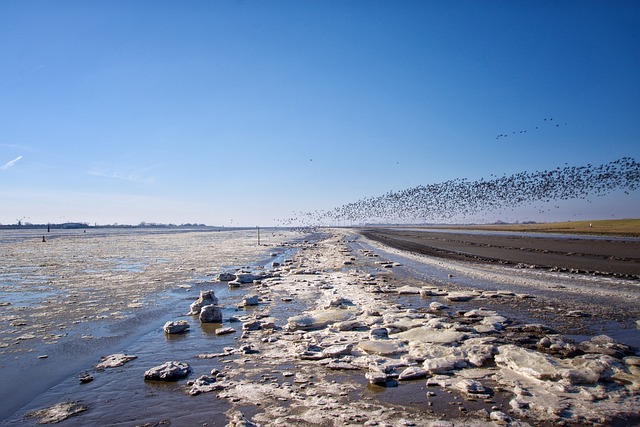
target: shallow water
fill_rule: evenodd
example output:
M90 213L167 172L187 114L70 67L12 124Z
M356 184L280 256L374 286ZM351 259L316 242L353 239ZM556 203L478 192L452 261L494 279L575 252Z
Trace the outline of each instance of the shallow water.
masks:
M121 367L97 371L90 367L99 361L93 360L82 369L90 372L95 379L87 384L80 384L77 375L72 375L32 401L21 412L26 412L64 401L81 401L91 409L79 417L66 420L64 425L124 425L154 423L170 418L172 423L191 425L207 423L214 426L227 424L223 413L228 409L225 402L215 399L215 394L203 395L192 397L179 390L185 386L185 381L170 383L144 382L143 375L146 370L171 360L188 361L192 370L189 378L195 379L202 375L208 375L212 369L225 370L225 359L195 359L195 355L201 352L221 352L224 347L233 346L238 333L220 336L215 335L214 330L221 324L201 325L197 318L183 316L199 290L214 289L221 302L240 299L248 290L242 288L230 290L225 284L193 286L192 290L168 296L167 301L174 308L164 312L162 317L147 325L152 329L143 335L131 337L127 344L110 349L109 353L120 352L139 357ZM191 325L190 331L180 335L165 335L161 328L164 322L172 319L186 319ZM6 423L28 425L35 424L35 420L26 420L19 416ZM232 305L224 304L223 318L228 319L229 315L237 314Z
M303 238L300 234L282 230L262 231L261 246L257 246L255 230L217 232L148 230L111 230L94 234L68 231L48 237L44 244L31 229L22 235L12 230L0 236L0 370L3 380L0 384L0 420L5 419L22 406L27 405L4 424L35 424L36 420L23 419L24 413L67 400L84 400L92 409L76 420L66 420L67 425L90 423L96 425L137 423L162 421L160 407L181 403L170 400L183 399L194 407L185 412L189 424L202 421L216 426L211 417L211 401L197 414L202 401L182 394L169 392L178 385L155 385L142 382L142 373L151 367L183 357L198 361L193 368L192 378L207 374L219 361L193 359L194 351L216 352L233 343L234 335L217 337L210 326L201 327L198 319L188 319L192 329L182 337L165 337L161 327L166 321L181 318L201 290L215 289L226 319L235 312L235 304L248 292L247 288L232 289L213 280L221 271L232 271L245 266L258 270L274 261L288 257L295 249L294 245L283 244ZM139 358L120 368L94 373L95 381L79 385L78 374L92 369L101 356L125 351Z

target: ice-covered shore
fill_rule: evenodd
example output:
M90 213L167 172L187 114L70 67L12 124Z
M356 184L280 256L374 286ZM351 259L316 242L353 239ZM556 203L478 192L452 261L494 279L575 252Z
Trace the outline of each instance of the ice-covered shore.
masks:
M205 373L198 367L176 392L189 395L214 396L228 404L227 425L297 426L302 425L440 426L455 425L604 425L637 423L640 410L640 360L636 350L601 335L577 344L543 324L518 322L496 309L495 300L512 307L536 300L535 295L502 290L467 290L411 279L393 273L402 267L372 251L350 244L353 237L347 230L334 230L323 241L303 243L296 254L270 271L265 277L239 285L244 297L238 299L236 314L223 318L224 324L237 330L233 344L213 353L195 347L191 359L179 363L199 361L223 362L224 368ZM92 409L76 414L77 421ZM185 302L184 312L189 312L189 303ZM189 322L201 322L195 315Z
M243 361L226 380L227 385L218 395L242 405L259 404L260 408L253 421L266 425L295 425L333 420L333 424L362 423L366 425L448 425L434 422L442 419L461 425L481 425L490 422L500 425L550 423L603 424L640 413L640 359L632 349L602 335L577 345L541 324L517 324L494 310L482 309L483 302L489 299L518 300L532 297L505 291L454 292L424 282L408 286L393 279L392 266L366 250L354 255L345 243L346 236L338 232L330 238L299 252L293 262L281 269L281 276L263 281L258 287L264 307L245 320L245 325L255 321L272 325L268 307L289 296L308 305L304 312L290 317L283 326L246 329L240 341L254 351L242 356ZM372 387L394 388L386 392L402 395L407 382L420 382L425 386L423 411L413 411L411 406L392 406L378 400L358 400L350 397L360 385L331 380L334 372L349 371L363 376ZM454 397L455 404L443 408L429 404L443 394ZM474 411L465 410L466 401L483 401L486 406ZM459 301L477 302L477 308L457 310L455 304ZM245 378L259 375L262 380L258 384ZM371 259L369 267L357 260ZM402 304L395 295L405 295Z

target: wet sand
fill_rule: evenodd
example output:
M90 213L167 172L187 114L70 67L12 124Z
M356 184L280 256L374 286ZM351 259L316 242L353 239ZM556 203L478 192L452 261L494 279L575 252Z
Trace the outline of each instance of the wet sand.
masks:
M562 237L500 234L474 234L473 230L454 232L419 230L370 229L361 231L362 235L387 247L418 255L421 262L450 262L452 278L442 279L450 285L465 288L505 289L535 295L537 308L511 310L512 315L533 316L543 323L551 324L567 335L590 335L600 331L640 347L640 333L636 324L640 316L640 240L636 238ZM571 319L560 314L574 310L589 313L588 318ZM469 278L465 281L460 279L465 275ZM550 311L549 306L558 306Z
M473 229L463 233L449 233L444 231L377 229L364 229L361 234L393 247L436 257L513 265L522 263L529 267L605 275L636 279L640 279L640 239L610 239L536 237L517 235L506 235L498 233L486 234L474 234Z

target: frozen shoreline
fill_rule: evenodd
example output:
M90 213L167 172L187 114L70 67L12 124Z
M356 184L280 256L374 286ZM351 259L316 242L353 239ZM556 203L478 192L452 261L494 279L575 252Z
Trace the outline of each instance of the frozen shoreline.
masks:
M66 400L82 400L90 410L67 419L64 425L102 424L137 425L171 420L188 425L225 425L229 420L239 419L238 411L261 425L310 425L321 421L330 425L360 424L371 425L426 425L437 420L453 421L462 425L549 425L557 423L638 423L627 416L638 413L637 357L623 346L609 345L623 357L617 362L593 352L591 357L610 367L594 377L593 368L578 355L584 351L544 327L522 323L501 315L500 305L516 310L535 308L538 299L504 289L470 292L458 277L445 276L429 281L414 277L412 271L383 257L390 249L375 246L348 230L334 230L332 236L320 241L303 244L289 262L273 268L275 277L232 290L223 309L224 325L233 327L237 333L220 338L195 318L187 318L193 331L177 339L166 339L160 331L154 331L126 349L137 354L138 359L118 369L95 373L96 380L85 387L72 379L38 399L12 418L10 424L30 425L37 420L21 418L24 413ZM192 365L191 382L215 369L223 373L217 380L220 390L198 396L187 396L189 386L183 381L166 386L142 382L142 372L161 361L177 358ZM196 293L186 291L181 298L183 307L174 307L164 320L186 312ZM464 264L428 259L456 276L464 274ZM427 372L422 380L397 379L408 369ZM248 293L260 296L258 307L241 307L241 301ZM225 284L199 283L191 289L212 289L218 294L227 288ZM535 362L529 371L520 371L512 364L524 357ZM584 369L593 374L587 378L575 376ZM242 323L228 323L230 316L236 316ZM106 396L112 396L111 404L104 403ZM135 407L125 411L124 404Z

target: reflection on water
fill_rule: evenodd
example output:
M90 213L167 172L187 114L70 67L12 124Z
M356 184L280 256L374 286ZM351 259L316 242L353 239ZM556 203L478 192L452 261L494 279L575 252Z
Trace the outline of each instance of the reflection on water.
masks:
M65 425L75 426L94 425L128 425L160 422L170 418L173 425L191 425L207 423L214 426L227 424L223 413L227 408L224 402L216 400L213 395L189 396L184 391L186 380L170 383L143 381L143 371L171 360L186 361L190 364L192 372L188 378L193 379L210 373L212 369L225 370L223 360L194 358L195 354L203 351L220 352L223 347L233 345L234 334L227 336L216 336L212 328L220 325L207 325L201 328L197 318L180 316L188 309L189 302L184 297L181 301L175 300L173 308L154 324L152 330L121 347L109 350L139 356L122 367L97 371L89 369L95 381L81 385L75 375L65 380L30 403L25 411L46 407L59 401L78 400L89 406L90 410L79 417L66 420ZM187 319L191 326L188 333L170 336L163 333L162 326L164 320ZM32 425L36 423L18 418L11 419L10 424ZM174 417L176 413L181 414L180 421ZM197 292L191 292L195 299ZM226 288L214 288L221 291Z

